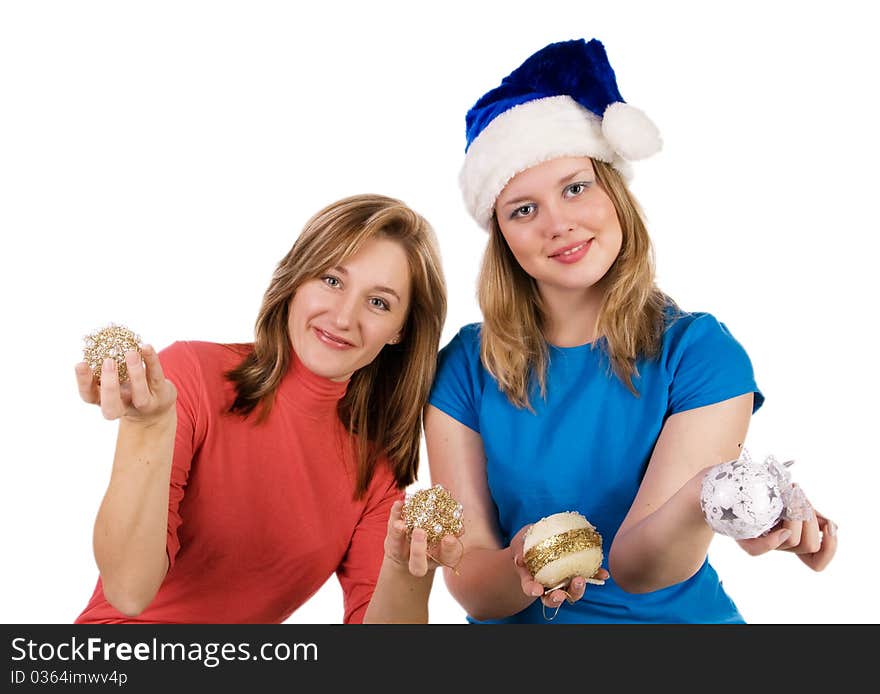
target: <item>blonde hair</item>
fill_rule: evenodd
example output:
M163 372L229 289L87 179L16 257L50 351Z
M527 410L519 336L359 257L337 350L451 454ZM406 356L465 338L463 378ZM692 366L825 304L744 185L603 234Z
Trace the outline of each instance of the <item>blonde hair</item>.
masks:
M607 287L596 325L596 335L606 338L602 348L608 353L613 371L634 395L638 396L632 380L638 374L635 363L638 357L652 358L659 352L665 321L665 311L669 308L677 309L673 301L655 286L653 250L640 207L617 171L601 161L592 160L598 183L613 202L622 231L622 245L618 256L601 281ZM543 331L545 327L545 310L535 280L522 269L507 245L498 225L497 218L492 217L490 236L479 275L478 297L484 319L481 331L481 360L513 405L530 409L529 390L533 383L537 383L542 397L546 395L546 376L549 354Z
M400 489L414 481L418 469L423 410L434 377L437 351L446 312L446 291L435 234L427 221L399 200L379 195L356 195L328 205L309 220L289 252L279 263L264 297L256 322L253 352L225 376L235 384L236 397L228 411L247 416L259 406L257 423L264 421L271 408L275 393L290 364L291 350L288 323L290 301L299 286L351 257L369 240L383 237L399 243L408 257L411 282L410 305L398 344L386 345L376 358L352 375L346 393L337 405L340 420L352 436L351 442L358 465L355 499L364 496L380 455L387 456Z

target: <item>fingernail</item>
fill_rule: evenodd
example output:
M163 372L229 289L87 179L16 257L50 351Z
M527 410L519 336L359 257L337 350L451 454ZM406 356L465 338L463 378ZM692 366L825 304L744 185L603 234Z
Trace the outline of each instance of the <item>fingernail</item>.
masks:
M791 536L791 531L787 530L785 530L780 533L779 537L780 541L780 544L783 543L788 540Z
M829 531L829 535L832 537L836 537L838 529L836 523L832 522L834 521L829 521L828 526Z
M572 588L579 590L580 589L584 586L584 580L580 578L577 578L572 581Z
M103 369L108 370L108 371L113 369L115 365L115 361L113 359L109 358L105 358L102 365Z
M536 597L540 596L542 595L544 591L540 588L535 587L537 588L533 588L531 594Z

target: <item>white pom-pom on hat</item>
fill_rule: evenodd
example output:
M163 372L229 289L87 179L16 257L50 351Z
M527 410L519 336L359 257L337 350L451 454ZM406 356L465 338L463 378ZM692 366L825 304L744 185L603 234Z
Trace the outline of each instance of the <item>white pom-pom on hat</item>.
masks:
M625 159L630 161L644 159L658 152L663 145L658 128L643 111L624 102L616 102L609 105L604 112L602 120L602 132L605 139L618 154Z

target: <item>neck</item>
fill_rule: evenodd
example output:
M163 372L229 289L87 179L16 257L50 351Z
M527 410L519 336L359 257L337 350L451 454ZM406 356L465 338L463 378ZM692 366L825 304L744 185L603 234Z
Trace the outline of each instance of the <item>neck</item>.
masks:
M573 347L593 342L597 338L596 327L600 309L605 295L605 290L597 285L586 290L575 291L541 288L541 294L545 309L544 337L551 344L558 347Z
M319 417L335 412L339 401L345 395L349 381L336 381L320 376L309 370L296 354L292 352L290 365L278 389L278 396L283 400L290 402L295 409L311 416Z

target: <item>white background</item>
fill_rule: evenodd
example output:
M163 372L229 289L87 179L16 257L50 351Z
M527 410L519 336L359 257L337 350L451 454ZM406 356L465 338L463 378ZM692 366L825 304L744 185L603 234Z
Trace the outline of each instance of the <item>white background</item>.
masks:
M295 2L4 2L0 8L0 225L3 305L2 492L3 562L0 621L7 623L71 622L88 601L97 575L91 551L91 528L111 467L116 427L80 401L73 380L84 334L113 320L131 327L160 349L176 339L247 341L272 271L312 212L335 199L364 191L400 197L429 219L439 234L450 292L444 344L463 323L480 320L473 290L485 237L465 213L456 183L464 146L464 114L473 102L534 51L551 41L594 36L604 41L624 99L648 112L664 134L664 151L637 166L632 188L644 206L657 253L659 283L684 309L714 312L748 349L767 403L754 418L746 444L755 457L795 458L793 473L817 507L839 523L839 555L825 572L816 575L787 553L751 559L728 538L716 537L709 555L748 622L878 622L876 591L877 393L876 299L878 110L875 77L880 58L873 24L862 2L514 2L463 3ZM335 577L289 621L307 623L341 622L341 594ZM458 623L465 618L438 575L430 605L431 621ZM431 484L423 459L418 486Z

